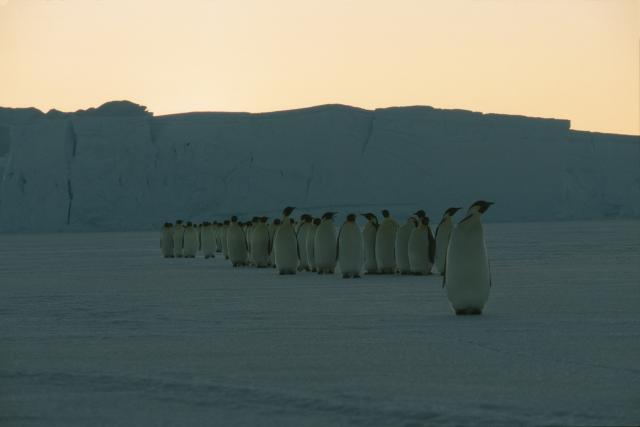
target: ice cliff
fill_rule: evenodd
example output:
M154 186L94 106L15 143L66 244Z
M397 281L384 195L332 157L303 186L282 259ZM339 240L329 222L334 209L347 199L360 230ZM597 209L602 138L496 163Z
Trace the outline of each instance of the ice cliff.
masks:
M447 206L466 205L479 198L497 202L489 219L503 221L640 217L640 137L571 131L569 121L418 107L387 108L371 111L340 105L330 105L271 113L189 113L155 117L143 107L123 100L76 113L0 108L0 229L6 231L115 230L146 229L177 218L196 220L213 219L233 213L244 215L279 212L283 205L297 206L300 211L320 212L326 209L363 211L388 207L399 219L422 207L436 220Z

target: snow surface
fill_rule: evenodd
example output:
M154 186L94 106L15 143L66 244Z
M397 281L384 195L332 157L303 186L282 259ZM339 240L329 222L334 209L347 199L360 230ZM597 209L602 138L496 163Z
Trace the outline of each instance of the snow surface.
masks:
M162 259L159 252L159 233L100 233L39 235L3 234L0 249L0 425L235 425L258 426L395 425L640 425L640 221L602 221L598 222L500 223L486 224L487 249L492 260L493 287L486 313L478 317L455 317L450 311L439 277L381 276L350 280L308 273L282 277L271 270L247 268L234 269L223 259Z
M492 200L505 207L494 214L494 221L532 221L562 219L640 218L640 137L571 131L569 121L418 107L367 110L341 105L328 105L296 110L259 114L237 113L191 113L154 117L144 107L122 100L84 111L65 113L53 110L45 114L33 109L0 109L0 168L4 171L0 185L0 231L131 230L156 229L165 221L178 219L201 221L234 214L242 216L273 215L288 205L316 214L332 209L343 212L360 207L370 211L388 208L400 221L420 207L437 219L448 206L466 206L478 199Z

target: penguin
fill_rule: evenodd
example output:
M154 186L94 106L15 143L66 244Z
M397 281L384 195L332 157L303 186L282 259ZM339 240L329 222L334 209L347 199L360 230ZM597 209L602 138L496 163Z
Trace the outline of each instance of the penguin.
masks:
M174 256L180 258L183 256L183 247L184 229L183 220L177 220L175 224L173 235L173 244Z
M266 268L269 264L270 242L269 229L267 223L268 217L260 217L252 228L251 239L252 257L256 267L261 268Z
M321 218L314 218L307 232L306 239L306 250L307 262L309 271L313 272L317 271L315 259L315 238L317 229L321 222Z
M362 270L364 257L364 245L362 233L357 223L355 214L349 214L345 222L341 227L338 238L338 262L343 278L359 278Z
M229 220L224 220L221 231L221 235L222 251L223 254L225 259L229 260L227 235L230 222Z
M216 253L222 253L222 248L221 229L221 225L218 221L214 221L213 224L214 225L215 237Z
M451 233L444 271L443 285L446 289L447 295L452 308L457 315L477 315L482 314L489 296L491 285L491 276L481 220L482 216L493 203L480 200L471 205L464 219L460 221Z
M251 244L251 237L253 230L254 223L258 222L257 221L257 217L253 217L251 221L246 222L243 226L243 230L245 235L245 243L247 250L247 264L253 266L255 265L255 262L253 261Z
M281 224L281 220L276 218L269 226L269 266L275 268L275 257L273 251L273 243L275 239L275 235L277 232Z
M164 258L174 258L173 243L173 224L166 221L162 229L160 243L161 253Z
M192 222L188 222L184 228L183 247L183 258L195 258L198 248L198 232L197 228L193 226Z
M275 234L273 246L274 259L278 273L282 275L287 274L295 274L298 266L297 241L294 227L289 217L295 208L291 207L286 207L283 212L283 218Z
M413 229L410 235L408 243L408 255L411 273L418 275L426 275L431 274L431 270L433 266L435 247L435 242L429 224L429 218L424 214L419 216L420 222L417 227Z
M399 227L396 234L395 247L396 268L398 274L405 275L411 273L408 251L408 244L410 235L417 225L417 221L413 216L407 219L406 223Z
M378 271L375 253L375 246L378 224L377 217L372 213L361 214L368 220L362 231L364 246L364 269L367 274L377 274Z
M382 211L383 219L381 223L379 224L376 236L375 249L376 261L379 274L394 274L396 265L395 262L395 241L398 224L390 215L387 209Z
M299 257L299 264L298 271L309 271L310 269L308 263L306 240L307 234L312 223L312 218L309 214L305 214L301 216L301 220L300 225L297 232L297 241Z
M319 274L333 274L334 272L337 260L337 234L336 227L332 220L336 212L328 212L322 215L320 225L317 227L314 239L314 249L315 265Z
M206 259L215 257L216 245L216 241L215 230L214 226L210 223L205 221L201 229L201 239L202 251L205 258Z
M444 269L447 250L452 229L453 229L453 223L452 216L462 208L452 207L445 211L441 221L436 229L435 238L436 243L435 244L436 249L435 256L435 267L440 275L444 275Z
M238 222L236 216L232 216L227 231L227 247L229 259L234 267L246 265L247 259L247 251L245 235L241 225Z

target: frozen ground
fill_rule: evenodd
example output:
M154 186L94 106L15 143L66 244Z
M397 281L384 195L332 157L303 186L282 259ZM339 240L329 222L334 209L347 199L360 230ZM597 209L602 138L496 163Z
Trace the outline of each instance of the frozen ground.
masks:
M558 223L496 224L487 225L488 247L492 260L494 286L486 314L480 317L455 317L451 313L437 277L365 277L357 281L307 274L281 278L271 270L233 269L221 259L166 260L159 257L155 233L31 235L0 235L0 425L244 425L248 426L361 425L609 425L640 424L640 221Z

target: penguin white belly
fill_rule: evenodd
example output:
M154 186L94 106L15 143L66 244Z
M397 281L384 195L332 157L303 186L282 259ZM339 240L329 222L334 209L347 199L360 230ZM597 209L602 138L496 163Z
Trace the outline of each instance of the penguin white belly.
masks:
M227 239L228 235L228 227L224 227L221 233L222 252L225 258L225 259L229 259L228 248L228 243Z
M299 270L309 270L306 240L309 229L309 224L305 222L301 227L297 235L297 241L299 256Z
M335 225L329 221L325 221L319 225L314 240L314 247L315 265L319 273L333 273L335 269L337 258L337 235Z
M210 258L215 256L215 237L213 229L209 226L205 226L201 232L202 244L202 251L205 257L206 258Z
M343 228L339 237L339 249L338 253L339 257L339 264L340 270L343 276L347 276L358 277L361 272L363 264L364 246L362 234L356 224L342 226Z
M261 268L268 266L269 260L269 233L267 227L263 225L257 225L252 233L251 240L251 244L253 257L253 261L255 262L256 266Z
M187 258L194 258L197 252L198 248L198 233L196 229L191 227L186 229L184 233L183 248L183 256Z
M448 223L440 226L437 231L436 242L435 262L435 266L439 273L439 274L443 275L445 271L445 263L447 251L452 229L452 223Z
M411 272L414 274L419 274L423 275L430 274L432 264L429 259L429 245L428 230L422 227L418 227L413 230L409 238L408 245L408 256Z
M401 225L396 235L395 246L396 269L401 274L409 274L411 271L409 260L409 255L408 244L411 233L415 228L415 227L412 223Z
M376 227L367 222L363 230L364 256L364 269L368 274L373 274L377 273L378 269L376 259L375 251L376 241L376 236L377 232Z
M298 262L297 247L297 242L295 232L292 225L284 223L278 227L278 228L274 238L274 245L273 249L274 253L274 259L276 267L280 274L295 274L297 269ZM288 217L284 220L288 221Z
M184 228L180 226L176 226L173 235L173 245L174 253L175 257L183 257L183 244L184 232Z
M310 226L310 227L306 237L306 247L307 263L310 271L316 271L315 253L314 248L315 250L315 237L317 230L317 226L314 224Z
M238 226L230 225L227 234L227 247L229 258L233 265L237 266L246 264L247 258L247 252L245 236L243 230Z
M452 233L447 254L445 281L444 285L446 289L448 298L454 311L465 311L469 313L482 312L488 299L490 288L490 276L489 265L481 226L478 224L466 226L460 224Z
M163 257L168 258L174 256L173 249L173 230L170 228L164 228L162 232L161 239L161 253Z
M384 220L379 226L376 237L375 250L376 261L379 272L385 274L391 274L395 272L395 246L396 228L391 224L386 224Z

